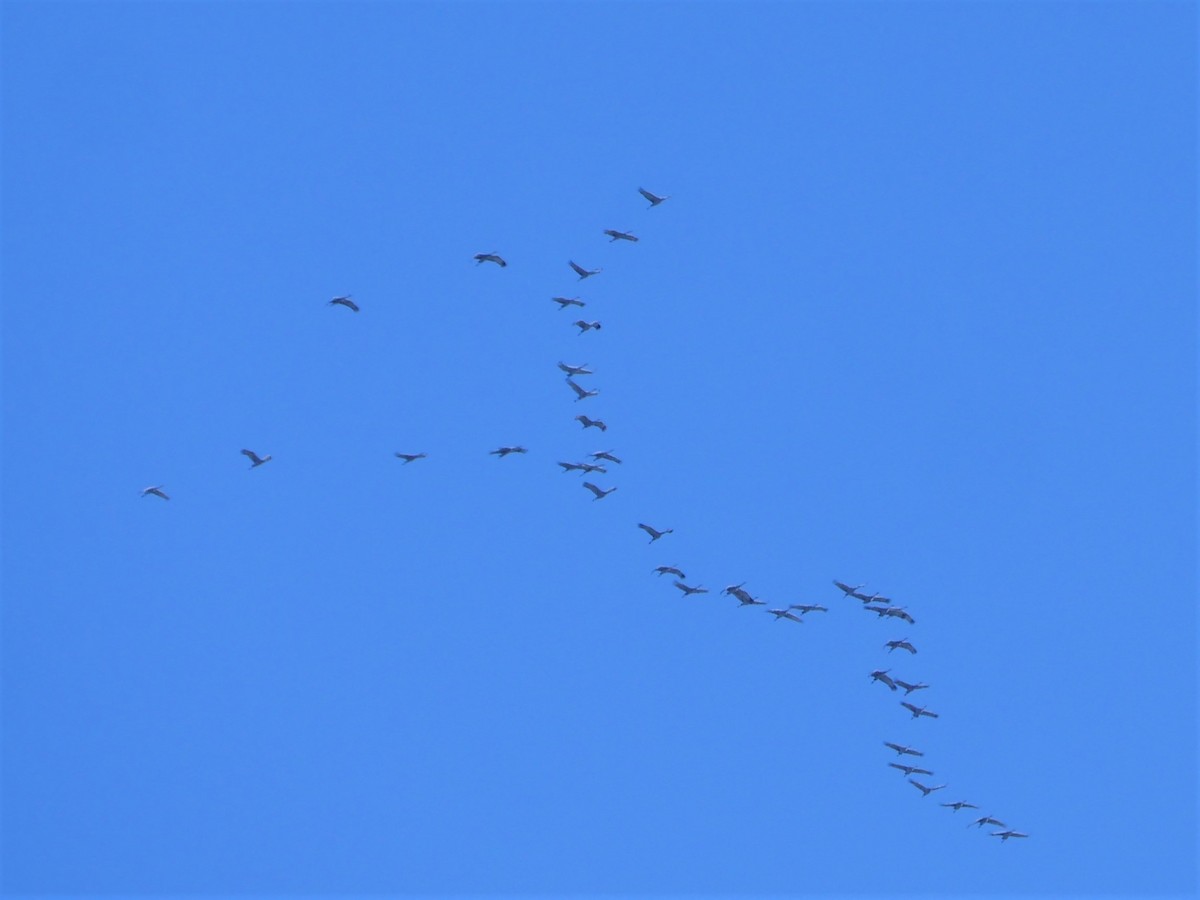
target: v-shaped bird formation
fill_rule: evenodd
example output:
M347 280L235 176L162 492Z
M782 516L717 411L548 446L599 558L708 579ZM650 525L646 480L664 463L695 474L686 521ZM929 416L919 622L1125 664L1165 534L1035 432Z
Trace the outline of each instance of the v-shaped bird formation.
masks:
M745 590L745 582L728 586L719 593L737 599L739 608L761 606L778 622L784 620L803 625L808 614L829 612L827 607L814 603L796 603L774 606ZM863 593L864 584L851 585L834 579L833 584L845 598L862 601L864 611L874 612L878 621L898 619L912 626L916 621L906 607L894 605L892 600L878 593ZM598 450L589 455L594 462L557 461L564 473L577 472L581 475L607 475L610 470L600 463L623 464L612 450ZM586 363L575 364L558 361L558 368L566 375L565 382L575 395L574 403L599 396L600 390L580 385L573 379L595 374ZM932 777L934 770L891 760L886 765L897 770L925 797L949 787L946 783L928 784L912 776ZM890 667L869 672L869 682L881 684L893 693L903 690L906 698L931 686L921 681L906 681L892 675ZM686 598L711 593L703 584L690 584L683 570L675 564L659 566L652 570L658 576L673 575L672 584ZM994 826L1002 830L989 832L1003 843L1012 838L1025 838L1029 835L1009 828L1005 823L989 814L975 819L968 827ZM922 719L939 720L939 713L906 699L898 701L914 723ZM639 521L635 526L649 536L648 544L654 544L675 531ZM530 453L524 445L507 443L487 452L499 459ZM919 653L907 636L885 642L888 655L899 649L910 657ZM593 495L592 502L603 500L617 490L617 486L604 487L586 479L581 486ZM924 752L906 744L884 741L883 745L902 757L925 757ZM628 230L606 229L602 233L612 242L638 243L640 239ZM496 252L475 253L476 267L488 262L503 270L509 263ZM566 263L582 282L601 273L603 268L588 269L573 259ZM327 303L358 313L361 306L347 294L334 297ZM251 469L257 469L274 458L243 448L240 452L249 459ZM607 431L607 423L580 413L573 418L584 427ZM578 297L553 296L560 311L572 306L583 308L588 304ZM428 458L427 452L393 451L404 465ZM575 320L579 336L602 329L601 321ZM654 209L669 199L639 187L638 192ZM161 484L142 488L141 495L171 500ZM955 813L962 809L980 809L976 804L963 800L939 803Z

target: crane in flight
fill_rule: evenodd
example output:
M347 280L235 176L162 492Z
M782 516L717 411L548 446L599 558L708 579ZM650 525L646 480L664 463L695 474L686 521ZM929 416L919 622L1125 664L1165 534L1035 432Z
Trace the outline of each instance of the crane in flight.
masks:
M600 459L609 461L616 464L622 464L622 460L613 455L611 451L598 451L590 454L593 459Z
M915 683L910 683L897 679L895 681L898 687L904 688L906 696L917 690L929 688L929 685L921 682Z
M142 497L152 495L160 498L164 500L169 500L170 498L163 490L163 485L151 486L142 489L140 493Z
M978 818L966 827L977 826L981 829L985 824L992 825L1003 828L1007 827L1005 823L989 815Z
M684 596L689 596L693 594L708 593L708 589L701 586L692 587L679 580L676 580L672 583L683 592Z
M485 262L490 262L494 263L500 267L507 267L507 262L496 253L478 253L472 257L476 260L477 266Z
M913 654L917 653L916 648L905 639L890 641L885 644L889 649L889 653L896 649L903 649Z
M644 198L648 200L651 208L660 204L671 197L667 196L658 196L639 186L638 191Z
M664 574L671 574L681 579L687 579L685 573L676 566L657 566L654 571L660 576Z
M595 321L589 322L581 319L573 323L576 327L580 328L580 335L590 330L600 330L602 327L600 321Z
M395 452L394 455L402 460L406 465L418 459L426 458L427 454L423 452L414 454Z
M943 789L949 785L945 784L934 786L927 786L913 779L909 778L908 781L920 790L922 791L923 796L927 796L932 792Z
M575 463L559 461L558 464L563 468L564 472L577 471L583 471L583 465L579 463Z
M351 299L351 295L340 296L335 297L329 301L329 305L341 305L351 310L356 313L359 312L359 306Z
M504 446L489 452L489 455L496 455L500 458L504 458L508 455L516 453L524 454L528 452L527 449L522 446Z
M963 808L978 809L978 805L963 801L958 801L950 803L940 803L941 806L951 808L955 812L956 812Z
M587 364L577 366L565 363L560 361L557 366L569 376L578 376L595 374L592 370L587 369Z
M794 609L799 611L802 615L813 612L828 612L828 609L824 606L812 604L791 604L788 609Z
M767 611L775 616L775 620L778 621L785 618L803 624L803 619L793 613L788 609L781 608L779 609L768 609Z
M884 745L896 751L900 755L924 756L924 753L911 747L890 742L884 742Z
M607 470L605 467L585 462L580 464L580 468L583 474L589 474L594 472L602 474L607 474Z
M251 469L255 468L271 460L273 456L269 455L262 457L258 456L254 451L247 449L241 449L241 454L246 456L251 462Z
M832 583L838 588L843 591L844 596L858 596L857 591L866 585L864 584L853 586L843 583L835 579Z
M575 419L580 422L584 428L594 427L603 431L607 431L607 426L603 421L590 419L587 415L576 415Z
M673 529L659 530L649 525L639 522L638 527L650 535L650 543L654 542L666 535L673 533Z
M907 777L915 774L924 775L934 775L932 771L917 767L892 762L887 765L902 771Z
M890 690L895 691L897 688L892 678L887 673L891 670L874 670L869 676L872 680L884 683Z
M901 705L908 709L912 712L913 718L927 717L938 718L938 714L928 711L927 707L918 707L905 701L901 701Z
M618 240L623 240L633 242L637 242L639 239L631 233L610 229L606 229L603 233L608 236L610 236L610 242L614 242Z
M594 270L589 270L570 260L569 265L579 276L579 280L582 280L601 272L603 268L598 268Z
M913 617L908 613L904 607L868 607L874 609L883 609L882 616L896 617L911 624L915 624Z
M1002 842L1006 842L1010 838L1027 838L1029 835L1025 833L1018 832L1013 830L1003 830L1005 831L991 832L992 836L996 836L1001 838Z
M585 307L586 303L578 298L554 297L551 299L559 305L560 311L570 306Z
M576 403L577 401L591 397L598 396L599 389L588 390L583 388L573 381L568 377L566 382L573 390L577 395Z
M615 486L606 490L602 489L590 482L584 482L582 486L594 494L594 501L602 499L617 489Z

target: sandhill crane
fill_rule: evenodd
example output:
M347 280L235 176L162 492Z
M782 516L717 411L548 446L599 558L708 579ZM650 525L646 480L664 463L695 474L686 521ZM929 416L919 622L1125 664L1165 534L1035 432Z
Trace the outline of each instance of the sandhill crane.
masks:
M910 624L915 624L915 620L911 616L904 607L874 607L872 608L884 610L883 615L887 616L900 618Z
M504 446L492 451L489 451L489 455L496 455L500 458L503 458L510 454L518 453L523 454L528 453L527 449L522 446Z
M685 573L675 566L658 566L654 571L660 576L664 574L671 574L681 579L687 579Z
M955 812L956 812L963 808L978 809L978 805L963 801L958 801L950 803L940 803L941 806L951 808Z
M329 305L340 305L350 309L354 312L359 312L359 306L351 299L351 295L340 296L335 297L329 301Z
M500 267L507 267L507 262L496 253L481 253L473 255L478 265L488 261L496 264Z
M577 395L576 403L577 401L598 395L599 389L586 390L573 381L568 377L566 382L573 390Z
M897 689L895 683L887 673L891 670L874 670L869 676L872 680L884 683L890 690L894 691Z
M614 456L611 451L598 451L590 454L593 459L603 459L618 464L622 464L622 460Z
M889 742L884 742L884 745L894 750L900 755L924 756L924 753L908 746Z
M824 606L812 604L789 604L789 609L799 610L802 615L813 612L828 612L828 609Z
M600 330L602 326L599 321L595 321L589 322L581 319L576 321L574 325L580 329L580 335L590 330Z
M833 580L833 584L841 590L843 591L844 596L854 596L859 589L865 586L863 584L852 586L841 582L837 580Z
M932 771L917 767L910 766L893 762L887 764L891 767L893 767L903 772L907 777L915 774L924 775L930 775L934 774Z
M888 614L888 608L869 605L866 605L862 608L866 611L872 611L877 613L880 618Z
M939 714L929 711L925 706L919 707L905 701L901 701L901 705L908 709L912 712L913 718L927 717L938 718Z
M582 463L580 466L583 474L589 474L594 472L602 474L607 474L607 469L603 466L587 463Z
M602 489L590 482L584 482L583 487L589 490L595 495L593 500L598 500L602 499L617 489L615 486L606 490Z
M402 459L405 465L419 459L426 458L427 454L423 452L414 454L395 452L394 455L398 458Z
M156 496L164 500L168 500L171 498L162 490L163 486L159 485L160 486L150 486L141 490L140 495L143 497L150 495Z
M945 784L934 786L927 786L913 779L909 778L908 781L920 790L922 791L923 796L927 796L931 793L938 790L943 789L949 785Z
M1018 832L1013 830L1004 830L1006 831L992 832L992 836L1000 837L1003 843L1010 838L1027 838L1029 835L1025 833Z
M577 463L565 462L559 461L558 464L563 468L564 472L577 471L582 471L584 465Z
M679 580L675 580L673 584L684 593L684 596L689 596L693 594L708 593L708 589L701 586L692 587Z
M653 527L643 523L639 523L638 527L650 535L650 544L668 534L673 533L673 529L659 530Z
M994 825L1005 829L1007 824L989 815L987 816L983 816L972 822L966 827L977 826L981 828L986 824Z
M894 679L897 685L905 690L906 696L914 691L927 688L930 686L924 683L909 683L898 679Z
M579 279L582 280L599 273L603 270L600 268L593 270L589 270L579 265L572 260L569 260L569 266L579 275Z
M578 415L574 419L581 422L584 428L595 427L603 431L607 431L607 426L602 420L594 420L585 415Z
M803 619L801 617L794 614L788 609L779 608L781 609L768 609L767 611L775 616L777 621L785 618L798 623L803 623Z
M560 361L557 366L569 376L578 376L595 374L592 370L587 369L587 364L577 366L565 363Z
M752 596L746 592L743 591L734 595L739 601L741 607L756 605L766 605L766 602L758 598Z
M551 300L559 304L560 311L570 306L585 307L586 303L578 298L554 297Z
M246 456L251 462L251 469L255 468L271 460L273 456L269 455L262 457L258 456L254 451L247 449L241 449L241 454Z
M889 653L896 649L903 649L913 654L917 653L916 648L905 639L890 641L885 644L889 649Z
M639 239L631 233L619 231L618 230L606 229L603 233L608 236L610 236L610 242L621 240L633 242L637 242Z
M866 595L857 592L854 596L866 603L873 603L888 604L892 603L892 600L877 593Z
M639 186L638 191L643 197L649 201L651 208L658 205L671 197L667 196L658 196Z

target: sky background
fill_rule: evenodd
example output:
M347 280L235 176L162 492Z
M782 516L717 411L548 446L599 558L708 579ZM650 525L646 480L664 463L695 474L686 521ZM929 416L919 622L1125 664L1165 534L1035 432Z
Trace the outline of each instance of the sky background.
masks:
M7 894L963 894L1187 894L1197 889L1196 340L1196 5L1187 3L6 4L3 14L3 887ZM909 608L917 624L897 628L839 597L834 578L880 590ZM599 503L556 463L610 448L625 461L596 481L619 490ZM884 740L917 745L944 791L925 799L893 768ZM802 626L739 607L718 588L741 581L772 604L824 603ZM941 718L914 722L870 670L931 683L921 697ZM1032 837L1003 844L936 803L961 798ZM557 361L592 364L598 397L575 403ZM578 336L553 295L581 296L603 330ZM673 563L712 592L686 599L652 568ZM909 636L918 655L887 654L884 641ZM641 242L609 244L604 228L631 229ZM607 434L579 428L581 411L609 422ZM650 547L639 521L675 531ZM520 442L530 453L500 460L487 451ZM580 284L567 259L605 271ZM508 258L505 270L471 261L488 250ZM275 456L251 472L240 448ZM649 210L638 186L672 197ZM326 305L351 292L362 312ZM393 451L429 453L405 467ZM173 498L138 497L155 483Z

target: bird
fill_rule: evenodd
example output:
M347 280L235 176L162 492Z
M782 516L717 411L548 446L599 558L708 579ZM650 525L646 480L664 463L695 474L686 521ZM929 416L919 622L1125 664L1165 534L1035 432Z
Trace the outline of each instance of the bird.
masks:
M890 641L885 644L889 649L889 653L895 649L903 649L908 651L913 654L917 653L917 649L906 640L908 639L903 639L901 640Z
M651 203L649 208L656 206L670 198L669 196L659 196L652 193L641 187L639 187L638 192Z
M589 490L595 495L594 500L602 499L617 489L615 486L606 490L602 489L590 482L584 482L582 486Z
M602 328L601 323L597 321L588 322L581 319L572 324L580 328L580 335L592 329L599 330Z
M558 461L558 465L563 467L564 472L568 472L577 470L582 471L584 464Z
M957 801L952 803L941 803L940 806L952 808L954 812L956 812L964 808L978 809L979 807L971 803L963 801Z
M504 446L492 451L489 451L489 455L496 455L500 458L506 457L508 454L519 453L524 454L528 452L527 449L522 446Z
M601 272L601 268L593 270L589 270L579 265L572 260L569 260L569 266L579 275L579 279L582 280Z
M351 295L341 296L335 297L329 301L329 305L341 305L346 307L355 312L359 312L359 306L351 299Z
M592 370L587 369L587 364L576 366L559 361L558 367L570 376L578 376L594 374Z
M866 585L861 585L851 586L834 579L833 584L843 591L844 596L854 596L859 589Z
M640 239L630 233L611 229L606 229L603 233L608 236L610 236L610 243L619 240L624 240L632 242L636 242Z
M607 469L603 466L587 463L581 463L580 467L583 474L588 474L595 472L602 474L607 474Z
M673 529L659 530L653 527L643 523L639 523L638 527L650 535L650 543L654 542L666 535L673 533Z
M944 788L949 785L945 784L930 787L918 782L913 779L909 778L908 781L920 790L922 791L923 796L927 796L933 792Z
M560 310L567 308L569 306L585 307L586 303L578 298L554 297L551 300L559 304Z
M687 576L678 567L672 566L658 566L654 571L660 576L664 574L671 574L676 576L680 579L686 579Z
M898 744L890 742L884 742L884 745L894 750L900 755L924 756L924 753L908 746Z
M402 459L405 465L419 459L427 457L427 454L423 452L414 454L395 452L394 455L398 458Z
M734 596L739 600L740 606L762 605L766 605L766 602L752 596L746 592L742 591Z
M776 621L785 618L796 622L803 623L803 619L801 617L791 613L789 609L779 609L770 609L766 611L776 616Z
M853 597L865 603L877 602L884 603L890 603L889 599L883 597L877 593L868 595L855 590L851 595Z
M246 456L251 462L250 468L255 468L271 460L272 456L268 455L264 457L259 457L254 451L247 449L241 449L241 454Z
M597 451L590 454L593 459L603 459L618 464L622 464L622 460L612 455L612 451Z
M1003 828L1007 827L1005 823L989 815L978 818L966 827L977 826L980 828L986 824L994 825Z
M591 419L585 415L582 414L575 417L576 420L581 422L584 428L593 427L599 428L602 432L607 430L607 426L603 421Z
M142 497L149 495L156 496L164 500L170 500L170 497L162 490L163 486L159 485L160 486L150 486L143 489L140 491Z
M940 716L933 712L928 711L926 707L918 707L910 703L901 700L901 705L910 710L914 718L925 717L937 718Z
M488 261L496 264L500 267L507 267L507 262L496 253L481 253L473 255L478 265Z
M886 615L888 615L889 609L888 607L883 607L868 605L866 605L862 608L867 611L875 611L880 618Z
M903 688L905 691L906 696L916 690L928 688L930 685L923 683L910 683L895 679L896 686Z
M722 594L728 594L733 596L737 599L744 605L749 605L753 602L754 598L743 588L744 582L740 584L728 586L722 590Z
M1006 831L992 832L992 836L1000 837L1003 843L1010 838L1027 838L1028 834L1019 832L1012 830L1004 830Z
M882 615L892 617L897 617L911 624L915 624L915 620L911 616L903 607L869 607L875 609L883 609Z
M828 612L827 608L821 605L803 604L791 604L788 608L798 610L802 615L812 612Z
M683 592L685 596L689 596L693 594L708 593L708 589L701 586L694 587L690 586L679 580L676 580L672 583Z
M869 677L876 681L880 681L890 688L893 692L897 689L895 683L887 673L889 670L876 670L871 673Z
M577 401L598 395L599 389L590 390L586 390L573 381L568 377L566 382L574 391L577 395Z
M917 767L914 767L892 762L887 764L902 771L907 777L915 774L929 775L935 774L932 771Z

